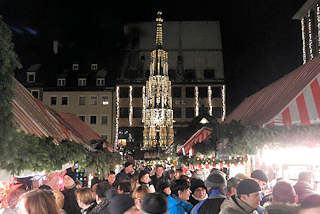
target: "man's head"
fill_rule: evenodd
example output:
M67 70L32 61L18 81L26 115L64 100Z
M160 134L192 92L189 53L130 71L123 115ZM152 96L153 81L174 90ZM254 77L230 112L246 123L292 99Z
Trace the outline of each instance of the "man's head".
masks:
M162 176L164 171L164 167L161 165L157 165L156 168L155 172L157 177L161 177Z
M190 196L191 191L190 190L190 183L188 181L181 179L180 179L173 181L173 183L171 185L171 192L180 198L185 201L188 201Z
M273 202L292 203L298 202L297 201L297 197L294 189L292 185L289 183L285 181L279 181L273 188L272 194L273 198Z
M268 178L266 174L261 170L254 170L251 174L251 178L255 180L259 185L261 189L262 192L264 192L266 188L268 180Z
M151 180L149 174L149 172L145 170L141 170L143 171L140 171L138 178L139 183L141 183L148 184Z
M259 185L255 180L251 179L245 179L241 181L240 182L237 187L237 195L240 199L246 203L251 207L255 209L259 207L261 199L260 194L261 189Z
M299 173L298 182L301 182L306 183L312 186L314 181L314 177L312 172L310 171L304 171Z
M227 187L227 183L225 178L222 174L217 172L214 172L210 174L209 175L205 181L205 185L207 188L209 192L211 189L220 190L221 193L225 193L225 188Z
M128 174L133 174L134 170L133 167L133 163L129 162L127 162L124 164L125 172Z
M234 177L233 177L231 178L227 181L227 192L229 196L235 195L237 193L236 190L237 187L240 181L241 180Z
M166 198L164 198L162 194L156 193L149 193L145 195L142 205L141 213L144 214L164 214L168 213L167 202Z
M180 169L176 169L174 176L176 180L180 179L180 176L184 174L183 171L183 169L179 168Z
M116 176L114 171L110 171L108 174L107 179L108 183L111 185L115 182Z

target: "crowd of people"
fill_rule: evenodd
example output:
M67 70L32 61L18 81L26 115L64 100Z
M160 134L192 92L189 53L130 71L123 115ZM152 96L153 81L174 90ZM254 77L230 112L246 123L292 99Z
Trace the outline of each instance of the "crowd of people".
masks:
M72 172L64 176L64 191L59 191L47 185L42 185L38 188L30 191L24 191L20 188L12 192L9 198L9 208L1 210L3 213L42 214L115 214L187 214L264 214L311 214L320 213L320 196L313 190L314 178L312 172L308 171L299 173L298 182L294 185L282 179L278 179L271 189L269 179L262 170L254 170L250 176L240 173L233 177L227 179L226 173L214 168L205 179L195 170L191 176L187 176L182 169L171 168L167 170L161 165L157 165L154 169L140 165L135 169L133 163L127 161L117 175L113 170L107 174L104 180L94 179L90 188L81 186L81 182L74 181Z

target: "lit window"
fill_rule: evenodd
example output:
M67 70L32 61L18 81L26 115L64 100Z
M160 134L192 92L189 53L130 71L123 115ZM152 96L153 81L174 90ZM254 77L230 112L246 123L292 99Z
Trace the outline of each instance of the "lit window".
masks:
M27 82L30 83L34 83L35 81L35 74L36 76L35 72L27 72Z
M31 94L36 98L39 99L39 90L31 90Z
M72 69L74 71L80 70L79 69L79 64L75 63L77 64L73 64Z
M90 105L97 105L97 99L98 101L97 96L91 96L90 101Z
M62 105L68 105L68 97L62 97L61 104Z
M96 86L104 86L105 84L105 79L103 78L97 78L96 81Z
M96 70L98 69L98 65L96 64L91 64L91 70L95 71Z
M108 105L109 103L108 97L107 96L103 96L102 99L102 104L104 105Z
M57 81L57 86L65 86L66 84L66 79L64 78L59 78Z
M50 100L50 105L56 105L57 103L57 97L51 97Z
M79 78L78 81L78 86L86 86L86 78Z
M96 116L90 116L90 124L96 124Z
M87 97L81 96L79 98L79 105L85 105L85 98Z

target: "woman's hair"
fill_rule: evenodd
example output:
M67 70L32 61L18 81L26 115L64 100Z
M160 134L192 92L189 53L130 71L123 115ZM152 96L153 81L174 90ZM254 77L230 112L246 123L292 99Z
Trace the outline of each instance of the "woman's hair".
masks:
M145 194L150 193L151 193L150 189L145 185L140 185L142 186L139 186L134 190L132 194L132 198L140 198L140 199L144 197Z
M54 190L53 192L55 199L57 205L59 209L63 209L64 203L64 197L63 193L58 190Z
M82 188L75 190L75 195L77 199L78 200L84 204L86 205L90 205L91 203L95 201L95 195L91 189L86 187L87 188Z
M50 194L42 190L38 189L24 193L21 197L20 200L20 205L18 213L23 213L25 214L24 210L24 208L27 213L28 214L39 214L37 213L46 214L59 214L59 210L56 204L54 197Z
M176 181L172 182L171 187L172 194L178 195L178 191L181 190L179 191L184 191L189 188L190 188L190 183L187 181L183 179L177 179L179 180L174 180Z
M130 193L132 192L132 188L130 182L128 181L123 182L125 181L121 182L118 184L118 188L124 192L125 193Z

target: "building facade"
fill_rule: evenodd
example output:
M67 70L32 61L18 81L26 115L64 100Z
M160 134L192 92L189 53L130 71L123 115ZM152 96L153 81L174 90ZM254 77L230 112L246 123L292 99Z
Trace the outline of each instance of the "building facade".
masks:
M293 19L295 19L300 20L301 24L302 42L303 59L303 63L305 63L310 60L312 60L315 56L319 55L320 49L320 2L317 0L307 0L305 3L297 12L293 17Z
M193 119L203 113L216 117L219 122L224 120L226 112L225 99L226 91L224 77L222 49L220 29L219 22L215 21L194 22L163 22L163 47L168 53L168 73L172 86L171 90L175 135L184 128L189 126ZM135 138L142 142L142 137L136 135L142 135L143 131L142 115L144 90L145 83L148 79L152 62L152 58L149 54L154 50L154 46L156 39L156 22L144 22L142 23L133 23L125 26L125 31L130 39L129 47L125 51L125 60L115 90L115 117L115 144Z

